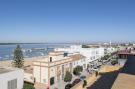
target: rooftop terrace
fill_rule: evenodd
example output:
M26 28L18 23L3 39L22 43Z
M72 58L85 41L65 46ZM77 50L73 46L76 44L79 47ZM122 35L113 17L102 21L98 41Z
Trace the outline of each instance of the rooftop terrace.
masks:
M129 56L127 61L124 66L121 70L121 71L118 76L116 80L115 81L114 85L113 85L112 89L134 89L135 87L134 83L135 85L135 56Z

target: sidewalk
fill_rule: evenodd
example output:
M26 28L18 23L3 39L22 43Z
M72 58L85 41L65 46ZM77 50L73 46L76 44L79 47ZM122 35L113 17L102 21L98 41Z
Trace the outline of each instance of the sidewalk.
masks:
M65 89L65 85L69 84L63 81L65 80L61 80L56 82L55 83L55 84L51 86L51 89L55 89L56 88L61 89ZM71 83L76 79L80 78L80 77L73 75L72 80L70 83ZM80 74L84 76L90 75L85 71L85 70Z

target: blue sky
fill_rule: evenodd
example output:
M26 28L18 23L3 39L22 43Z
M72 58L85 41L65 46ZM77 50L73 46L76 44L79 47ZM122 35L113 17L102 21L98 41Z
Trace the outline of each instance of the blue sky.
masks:
M0 42L103 42L112 40L114 42L129 42L127 41L135 42L135 0L0 0Z

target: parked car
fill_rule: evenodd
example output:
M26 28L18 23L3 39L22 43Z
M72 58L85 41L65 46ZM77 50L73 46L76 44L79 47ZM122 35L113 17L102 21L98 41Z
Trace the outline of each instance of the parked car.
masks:
M99 68L95 67L91 69L94 71L98 71L98 69Z
M75 79L72 84L73 86L77 84L82 80L78 79Z
M97 68L100 68L101 66L102 65L98 65Z
M80 79L83 80L87 77L86 76L82 76L84 75L80 76Z
M65 87L65 89L68 89L72 88L72 84L67 84Z

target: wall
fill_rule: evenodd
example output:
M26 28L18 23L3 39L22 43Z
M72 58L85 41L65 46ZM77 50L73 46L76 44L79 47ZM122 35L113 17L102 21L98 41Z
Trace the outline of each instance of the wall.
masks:
M17 89L22 89L23 87L23 82L24 76L23 78L24 75L23 70L19 69L17 70L6 73L0 74L0 89L7 89L8 80L9 81L15 79L17 79Z
M41 77L41 83L48 84L49 79L48 78L49 74L48 73L48 68L46 67L41 67L41 75L40 73Z
M36 82L40 82L40 66L33 66L33 74L36 80Z
M34 79L33 74L28 73L24 73L24 81L32 83L34 83Z

